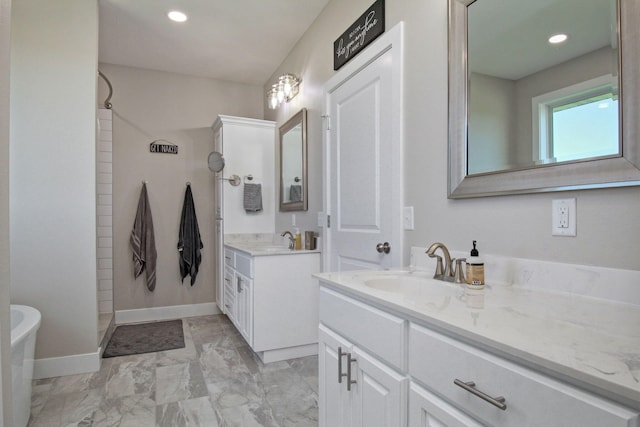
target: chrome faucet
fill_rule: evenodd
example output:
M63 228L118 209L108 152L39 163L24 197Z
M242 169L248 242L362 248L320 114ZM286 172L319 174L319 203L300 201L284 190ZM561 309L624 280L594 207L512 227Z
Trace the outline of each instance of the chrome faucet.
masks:
M464 272L462 268L462 262L466 262L466 258L454 259L456 258L451 258L449 251L443 243L437 242L431 245L425 252L431 258L437 258L437 263L435 272L433 278L440 280L449 281L459 283L465 283ZM436 249L441 249L441 251L444 256L444 267L442 257L436 254Z
M293 250L295 247L295 238L290 231L285 231L281 233L281 237L288 237L289 239L289 243L288 248L289 250Z

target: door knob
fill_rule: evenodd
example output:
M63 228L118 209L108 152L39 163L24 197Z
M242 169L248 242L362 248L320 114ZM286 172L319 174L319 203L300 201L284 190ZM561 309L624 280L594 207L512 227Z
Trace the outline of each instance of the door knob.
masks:
M376 249L378 253L383 253L387 254L389 253L391 249L389 243L387 242L383 242L385 243L379 243L376 245Z

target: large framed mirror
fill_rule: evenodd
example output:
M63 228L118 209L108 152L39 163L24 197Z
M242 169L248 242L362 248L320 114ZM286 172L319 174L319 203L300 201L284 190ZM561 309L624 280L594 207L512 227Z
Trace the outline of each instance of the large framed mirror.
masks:
M280 211L306 211L308 207L307 149L307 111L304 107L279 128L280 179Z
M592 188L640 185L640 103L638 74L640 70L640 2L633 0L449 0L449 161L448 194L450 198L459 198ZM551 36L565 35L563 42L552 44Z

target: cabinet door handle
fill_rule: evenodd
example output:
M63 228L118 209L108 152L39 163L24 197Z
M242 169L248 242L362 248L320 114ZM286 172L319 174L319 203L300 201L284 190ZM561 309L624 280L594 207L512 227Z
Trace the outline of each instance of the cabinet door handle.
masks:
M342 378L347 376L347 374L346 373L342 373L342 357L347 355L347 353L342 351L342 347L338 347L338 383L342 383Z
M240 294L242 291L241 279L239 276L237 279L237 290Z
M465 382L458 379L454 379L454 384L460 387L478 397L495 406L504 411L507 407L505 398L501 396L497 397L492 397L481 391L475 388L475 384L473 381Z
M351 385L357 383L357 381L351 378L352 368L352 363L356 362L357 360L356 358L352 358L351 353L347 353L347 364L348 362L347 371L347 390L351 392Z

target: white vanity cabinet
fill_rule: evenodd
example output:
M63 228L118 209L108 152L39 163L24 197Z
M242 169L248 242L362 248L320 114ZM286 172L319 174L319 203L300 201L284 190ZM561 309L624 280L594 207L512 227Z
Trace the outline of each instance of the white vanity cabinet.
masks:
M252 281L250 278L250 259L242 254L229 250L225 250L224 292L225 313L236 327L247 342L252 342L252 312L251 308L253 295L252 290Z
M432 325L409 313L361 296L343 292L341 288L321 282L320 289L319 396L320 426L385 426L389 427L410 426L549 426L638 427L638 412L570 384L548 376L529 366L525 366L480 349L465 339L457 339L443 330L436 331ZM458 379L468 390L454 384Z
M226 265L224 290L225 312L249 345L265 363L316 354L318 338L318 283L311 275L318 272L320 267L320 253L316 251L302 251L279 253L271 253L264 255L259 251L254 253L226 245L225 250L225 261Z
M405 334L404 320L370 307L323 288L320 294L319 359L319 426L331 427L338 426L406 426L406 396L409 379L407 375L399 372L398 367L403 366L404 351L393 346L403 341ZM381 361L380 354L390 360ZM381 352L374 356L376 349Z

